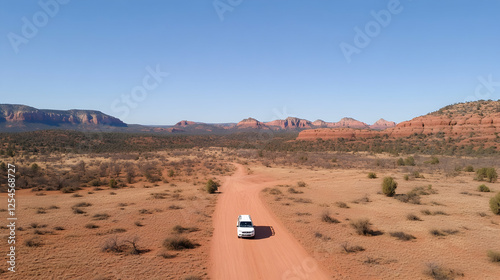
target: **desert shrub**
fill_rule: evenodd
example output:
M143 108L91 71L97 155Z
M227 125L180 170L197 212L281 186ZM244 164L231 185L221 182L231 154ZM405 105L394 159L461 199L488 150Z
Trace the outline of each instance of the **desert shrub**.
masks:
M491 168L481 168L476 171L476 180L481 181L485 180L485 179L490 182L494 182L497 180L498 176L496 171L495 168L489 167Z
M430 160L429 159L428 163L433 164L439 164L439 162L440 162L438 158L434 156L432 156Z
M341 247L345 253L352 253L362 251L366 250L363 247L359 246L350 246L348 242L344 242L340 245Z
M427 263L427 269L423 272L427 275L431 277L435 280L451 280L455 279L456 276L464 276L463 273L457 272L453 270L445 268L434 263Z
M405 164L405 162L403 158L399 158L397 161L397 165L400 166L404 166Z
M99 228L99 226L95 224L91 223L89 223L85 225L85 228L92 229Z
M94 215L93 216L93 220L107 220L110 216L109 214L105 213L99 213Z
M305 187L308 185L306 183L302 181L298 181L297 184L298 187Z
M55 205L51 205L48 209L58 209L61 208Z
M192 249L196 246L192 241L187 238L178 236L174 236L172 237L166 238L163 243L164 247L170 250L177 250L175 251L186 249Z
M403 177L405 181L408 181L409 179L409 175L407 174L406 173Z
M152 193L150 194L153 199L165 199L165 198L167 194L165 193Z
M139 221L135 221L134 224L139 227L145 226Z
M42 242L39 238L35 237L33 238L32 238L25 240L24 244L28 247L38 247L44 244Z
M490 192L490 189L485 185L483 184L478 187L478 191L483 192Z
M377 177L376 173L372 172L369 172L367 176L368 178L373 179L377 178Z
M209 179L206 184L205 187L205 189L208 193L212 194L216 192L220 186L220 183L211 179Z
M464 171L467 172L474 172L474 170L473 166L469 165L469 166L464 167Z
M117 188L118 186L118 182L114 179L110 179L108 184L110 188Z
M83 197L83 195L76 193L71 196L73 197Z
M65 230L65 228L61 226L56 226L55 225L54 230L60 231Z
M431 235L438 236L445 236L446 234L440 230L436 229L432 229L429 231Z
M321 219L323 222L330 223L340 223L340 221L333 217L331 217L328 211L324 211L321 215Z
M73 208L73 213L76 214L82 214L86 213L85 211L79 208Z
M410 234L407 234L403 232L391 232L390 234L391 236L403 241L409 241L413 239L416 239L416 237Z
M500 192L495 195L495 196L491 198L489 204L490 204L490 208L493 213L497 215L500 215Z
M350 222L351 228L352 226L355 230L357 234L362 235L372 235L370 234L374 231L371 228L371 224L368 219L364 218L365 219L361 219L355 220Z
M336 202L336 205L340 208L349 208L349 206L344 202L338 201L340 202Z
M47 211L43 208L38 208L36 212L38 214L45 214L46 212Z
M269 194L276 195L282 195L281 189L280 191L278 188L270 188L272 189L268 189Z
M163 252L159 254L159 256L164 258L167 259L175 258L176 256L176 254L170 254L167 252Z
M174 210L183 209L183 207L178 205L170 205L169 208L170 209Z
M147 209L140 209L139 212L141 214L152 214L152 211Z
M179 234L186 232L192 232L199 231L199 229L195 227L185 227L178 225L177 225L172 228L172 230L173 232Z
M498 251L494 251L490 250L487 252L487 256L489 257L491 262L500 262L500 252Z
M432 212L430 210L426 209L422 210L421 209L421 213L425 215L432 215Z
M294 201L300 203L312 203L312 200L311 199L303 198L295 198Z
M297 191L295 188L291 187L289 189L288 187L288 192L292 194L300 194L304 192L300 191Z
M411 156L407 157L404 161L404 165L409 166L415 166L415 161L413 157L414 156Z
M415 221L421 221L420 217L417 216L417 215L410 213L411 214L407 214L406 218L408 219L406 220Z
M66 186L68 187L64 187L59 190L63 193L72 193L76 191L81 189L80 187L70 186Z
M391 177L386 177L383 179L382 186L382 191L385 195L390 197L393 196L394 196L396 188L397 188L397 182Z
M415 171L413 172L412 173L413 177L418 179L419 178L423 178L425 177L418 172L420 171Z
M78 203L71 207L74 208L84 207L88 207L92 206L92 204L87 202L82 202Z

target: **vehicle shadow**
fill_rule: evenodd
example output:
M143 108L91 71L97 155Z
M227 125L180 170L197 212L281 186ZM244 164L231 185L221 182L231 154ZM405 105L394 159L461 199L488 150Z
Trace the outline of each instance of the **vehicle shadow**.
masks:
M255 240L268 238L275 235L275 234L274 230L272 226L254 226L255 232L255 236L253 239Z

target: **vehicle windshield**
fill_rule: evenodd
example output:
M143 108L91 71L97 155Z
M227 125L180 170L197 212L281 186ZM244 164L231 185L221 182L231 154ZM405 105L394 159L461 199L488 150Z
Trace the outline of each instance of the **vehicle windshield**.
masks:
M251 222L247 222L241 221L243 222L240 222L239 226L242 227L252 227L252 223Z

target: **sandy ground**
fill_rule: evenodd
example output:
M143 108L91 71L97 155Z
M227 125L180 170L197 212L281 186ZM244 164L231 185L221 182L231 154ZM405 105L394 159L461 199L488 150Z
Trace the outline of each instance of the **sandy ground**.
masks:
M294 238L288 232L285 226L269 212L258 195L264 187L277 183L261 175L247 175L241 164L234 175L227 178L221 189L213 219L214 225L214 232L210 254L213 265L210 273L213 279L255 279L329 279L318 264ZM250 214L256 229L256 235L254 239L238 239L236 233L236 221L239 214Z
M262 196L274 213L293 235L334 279L432 279L424 273L429 262L455 272L456 279L500 279L500 264L488 261L487 250L500 251L500 217L491 213L488 202L500 189L500 183L485 183L492 189L492 193L479 193L476 188L482 183L472 180L474 173L463 173L458 177L446 178L442 173L424 174L426 178L407 181L403 180L403 173L397 169L378 172L378 179L367 179L367 173L372 170L317 170L258 166L251 169L256 173L271 176L288 184L301 193L293 194L287 191L290 187L278 186L283 195L273 195L266 192ZM382 180L383 176L394 176L399 185L396 193L406 193L415 187L432 185L438 194L421 196L422 201L420 205L405 203L380 194ZM363 236L356 234L349 222L361 218L368 218L372 224L373 229L384 233L378 236ZM402 231L417 238L411 241L401 241L389 235L389 232ZM344 253L341 246L345 241L351 246L362 246L364 251L353 253ZM341 222L331 224L322 222L320 217L325 210ZM432 229L445 230L449 229L458 231L457 233L439 237L429 234ZM421 210L444 211L448 215L424 215ZM406 219L407 213L413 213L420 217L423 221L411 221ZM340 208L335 204L339 201L345 202L349 208ZM297 203L296 198L309 199L311 203ZM296 187L299 180L307 183L306 187ZM369 202L362 202L365 196L369 197Z
M474 174L462 172L458 177L447 177L439 172L422 174L426 177L407 181L403 180L404 171L398 168L376 170L378 179L367 179L367 173L374 170L348 169L311 169L274 166L270 168L258 164L238 165L236 173L230 177L219 177L223 183L218 194L210 195L200 189L201 185L189 180L180 179L174 183L135 183L133 188L95 190L88 188L77 192L81 197L54 191L44 191L45 196L38 196L29 190L16 192L18 225L16 249L17 273L0 273L0 279L181 279L190 275L204 279L431 279L423 273L430 262L456 272L457 279L499 279L500 265L490 262L486 254L488 250L500 251L500 217L492 214L488 206L489 199L500 190L500 183L485 183L492 189L492 193L481 193L476 190L480 183L472 179ZM438 193L421 196L421 204L409 204L379 194L383 176L393 176L399 183L397 194L405 193L416 187L430 185ZM195 249L168 252L162 245L164 239L175 235L171 229L176 225L200 229L181 234L199 245ZM111 238L130 240L138 236L138 247L146 251L139 255L116 254L102 251L103 244ZM236 219L239 214L250 214L257 227L256 239L238 239L236 235ZM350 225L350 221L368 217L373 228L384 233L377 236L359 236ZM0 253L5 261L7 252L7 229L3 226L0 230L2 242ZM399 241L388 233L400 230L417 238L411 241ZM352 246L362 246L364 251L348 253L342 251L341 245L346 242ZM453 234L437 237L428 232L433 229L458 231ZM320 221L324 210L340 222L331 224ZM85 214L74 214L72 207L81 202L91 203L90 207L81 207ZM24 241L36 237L43 243L38 247L27 247ZM424 215L421 210L442 211L448 215ZM423 221L410 221L405 218L410 213L417 214ZM6 194L0 194L0 209L6 209ZM94 220L93 215L104 213L110 216L104 220ZM151 193L163 193L166 197L154 199ZM340 208L335 204L340 201L346 203L349 208ZM274 195L268 191L273 188L280 190L281 195ZM7 212L2 211L0 218L6 222ZM303 180L307 185L301 188L296 184ZM98 228L86 228L89 223L96 224ZM33 222L45 227L33 228ZM166 253L173 258L163 258Z
M77 191L84 197L73 197L73 194L64 194L60 192L45 192L46 196L37 196L29 190L23 190L16 192L18 225L24 230L17 229L16 251L17 257L17 273L6 272L0 275L0 279L147 279L182 279L190 275L207 279L209 243L212 234L211 217L215 204L215 197L199 190L200 186L185 183L163 184L153 187L151 183L137 183L134 188L113 190L107 189L88 194L92 189ZM182 234L201 246L190 250L176 251L167 251L162 245L164 239L174 235L172 229L176 224L185 227L198 227L199 231ZM101 251L103 245L109 238L116 238L120 241L132 239L138 237L138 247L148 251L138 255L119 254ZM93 205L81 208L86 214L74 214L71 207L80 202L87 202ZM40 238L43 245L39 247L27 247L23 242L34 237ZM30 224L35 223L46 226L37 230L51 232L38 236ZM99 213L110 214L107 220L94 220L92 216ZM2 238L2 245L0 249L4 261L7 252L6 239ZM151 193L166 193L165 199L152 199ZM0 212L1 220L6 221L7 212ZM169 253L174 258L162 258L161 253ZM36 214L39 207L45 208L45 214ZM84 226L91 223L100 227L91 229ZM113 229L122 229L126 232L110 233ZM53 230L57 226L64 227L61 231ZM2 236L6 238L6 229L2 229ZM170 209L173 204L182 209ZM0 198L6 202L5 193ZM139 212L146 208L145 215ZM53 205L59 209L49 209ZM134 222L139 222L142 226L137 226ZM147 184L152 188L143 188ZM174 198L174 193L180 196ZM1 265L5 270L7 265ZM2 209L7 206L3 203Z

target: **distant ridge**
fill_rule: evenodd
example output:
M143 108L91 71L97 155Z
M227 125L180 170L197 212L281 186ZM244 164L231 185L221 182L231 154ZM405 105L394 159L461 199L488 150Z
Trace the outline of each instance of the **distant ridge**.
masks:
M130 132L136 132L178 134L221 134L242 131L262 130L281 131L301 131L306 129L321 128L348 128L384 130L395 126L395 122L389 122L382 119L371 126L363 122L350 118L343 118L337 122L326 122L322 120L311 121L296 117L288 117L284 120L279 119L267 122L262 122L256 119L250 117L237 123L207 123L184 120L180 121L174 125L157 125L153 126L139 125L128 125L119 119L95 110L57 110L39 109L25 105L11 104L0 104L0 132L11 132L53 129L96 130L104 127L118 129L117 131Z
M93 128L101 126L120 127L127 127L127 124L116 118L105 114L99 111L91 110L55 110L39 109L24 105L12 104L0 104L0 130L5 131L14 131L35 130L60 127L63 128Z

